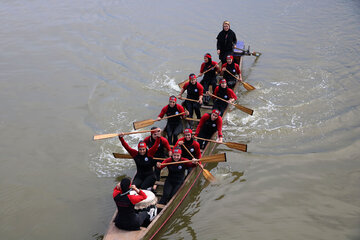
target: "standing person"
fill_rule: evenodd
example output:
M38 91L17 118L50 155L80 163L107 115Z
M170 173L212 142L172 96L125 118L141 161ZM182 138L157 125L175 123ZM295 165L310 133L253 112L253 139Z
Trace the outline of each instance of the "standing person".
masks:
M204 114L200 120L199 126L198 124L195 134L195 137L199 137L207 139L210 139L215 132L217 131L218 133L218 137L217 141L221 142L223 141L222 128L222 118L220 115L220 111L216 109L214 109L211 114L207 113ZM207 144L207 141L198 139L201 149L204 149Z
M167 166L169 172L168 176L165 181L163 192L163 196L161 198L159 202L161 204L166 204L170 200L180 187L184 181L185 177L185 171L187 167L194 167L196 166L195 162L192 162L188 163L183 163L171 165L167 165L166 168ZM182 152L181 148L175 148L174 147L172 156L164 161L163 164L166 163L182 161L189 160L181 156ZM165 167L165 166L159 163L157 163L157 167L161 169Z
M237 40L236 35L230 28L230 22L228 21L224 21L223 24L223 30L218 34L217 39L217 53L219 57L223 65L226 61L226 56L233 53L233 47L236 47Z
M200 71L201 72L197 75L200 77L204 74L202 81L200 82L203 86L205 92L209 91L209 87L211 84L212 88L212 92L214 91L217 85L216 76L220 71L220 69L216 62L212 61L212 57L210 53L206 53L204 57L204 61L201 66ZM204 96L204 105L208 105L210 98L209 96Z
M158 148L155 154L154 153L154 157L159 158L166 158L169 156L171 156L172 152L170 145L167 139L166 138L161 136L161 129L158 127L152 127L151 130L155 130L157 131L151 132L151 135L145 138L144 141L146 143L148 148L151 148L155 143L158 137L159 139L160 137L160 144L159 142ZM155 176L157 181L161 180L160 179L160 169L156 168L155 169ZM156 185L154 185L153 187L154 191L156 189ZM156 160L156 162L162 162L162 160Z
M147 198L147 195L143 191L138 189L135 185L131 185L131 180L128 178L124 178L118 183L114 189L113 194L113 198L117 207L118 212L114 220L115 225L117 228L131 231L136 230L140 230L140 227L148 217L148 213L144 210L137 213L134 208L135 204ZM132 189L138 194L134 195L129 194Z
M182 95L186 89L187 93L187 98L189 99L196 100L196 102L194 101L189 100L185 100L185 108L187 109L189 113L189 117L192 118L193 116L193 112L195 111L198 120L199 118L200 120L201 116L200 107L202 103L203 99L203 86L199 83L197 81L196 75L192 72L189 76L189 82L185 83L178 97L180 99L182 99Z
M185 146L197 160L201 158L200 144L196 141L194 139L192 135L192 133L193 133L191 129L188 128L184 130L184 137L180 138L175 145L174 148L179 147L181 147L182 153L182 157L186 158L190 160L192 159L192 156L188 153L184 147Z
M153 146L147 151L146 144L143 140L138 143L138 151L130 147L127 143L123 138L124 134L120 132L119 139L121 143L128 152L133 158L135 162L137 170L136 174L134 178L133 183L136 187L143 189L150 189L154 184L156 180L154 170L155 165L156 167L156 162L153 158L158 148L161 139L157 138Z
M227 81L227 84L229 88L234 89L235 86L237 81L237 78L234 77L236 74L240 76L241 76L240 74L241 72L238 64L236 63L234 63L233 57L232 55L228 55L226 58L226 63L223 64L222 67L220 75L222 75L224 79L228 80ZM240 80L241 82L241 79Z
M181 120L184 115L173 117L167 120L167 124L165 128L166 130L168 140L170 145L174 145L177 141L178 139L178 135L183 131L183 127L182 122ZM170 116L175 115L182 113L186 113L185 112L184 108L180 105L176 103L177 100L175 96L170 96L169 100L169 104L162 108L162 109L157 119L160 119L164 117L164 115Z
M223 115L229 103L233 103L237 98L236 94L233 91L233 90L228 87L226 79L222 79L221 81L220 79L220 85L216 87L215 92L214 90L214 95L219 97L227 101L228 102L223 101L219 99L214 98L214 102L213 109L218 109L220 112L220 116L224 116Z

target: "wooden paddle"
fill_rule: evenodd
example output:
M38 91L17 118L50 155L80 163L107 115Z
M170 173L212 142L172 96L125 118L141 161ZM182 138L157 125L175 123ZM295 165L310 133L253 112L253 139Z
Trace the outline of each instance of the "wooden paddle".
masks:
M202 159L197 159L194 161L198 162L201 161L206 163L213 162L226 162L226 154L224 153L222 154L212 155L212 158L205 159L201 158ZM185 161L180 161L167 163L163 163L161 164L165 166L167 165L171 165L183 163L188 163L193 161L191 160L183 160Z
M245 82L241 80L235 76L229 71L226 69L225 68L226 72L227 72L232 76L237 79L243 84L244 88L245 88L249 91L256 89L256 88L251 85L250 84Z
M106 134L96 135L93 137L93 140L98 140L110 138L116 137L120 135L119 133L114 133L110 134ZM141 131L129 132L123 133L123 135L127 135L134 134L143 133L155 131L157 130L143 130L145 131Z
M170 118L178 116L185 114L185 111L184 113L180 113L178 114L165 117L164 117L160 119L149 119L137 122L133 122L133 127L135 130L149 126L153 124L157 121L161 121L161 120Z
M113 155L115 158L124 159L133 159L133 157L131 155L127 154L117 153L113 153ZM164 160L167 158L159 158L153 157L153 159L158 160Z
M180 87L181 89L188 81L189 83L189 79L187 79L177 85ZM211 68L203 72L203 74L207 73L209 71L214 69L218 64L215 65ZM199 77L198 75L197 77Z
M227 147L239 150L245 152L247 152L247 144L243 144L234 142L220 142L210 139L206 139L198 137L194 137L197 139L203 140L207 141L221 144L225 144Z
M253 115L253 110L245 107L241 105L233 103L229 103L231 104L237 108L238 109L250 115ZM209 93L212 96L218 99L228 103L228 101L217 96L213 94Z
M248 51L250 50L246 50L238 48L235 47L235 49L242 51L247 55L250 55L258 57L262 55L262 53L253 51L253 52Z
M186 100L194 102L199 102L199 100L191 99L183 97L179 98L182 100Z
M200 121L200 119L190 118L185 118L185 120L192 121Z
M204 167L202 166L203 165L197 162L198 166L200 166L202 170L203 175L205 178L206 179L210 182L215 182L216 179L215 178L208 170L204 169ZM191 152L187 149L185 145L183 143L182 147L183 146L185 150L189 153L192 158L194 158L194 157Z

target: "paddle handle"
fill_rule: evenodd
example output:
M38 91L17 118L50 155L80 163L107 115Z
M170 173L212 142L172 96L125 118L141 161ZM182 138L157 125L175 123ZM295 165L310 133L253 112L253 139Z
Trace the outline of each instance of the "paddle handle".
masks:
M228 103L228 101L213 94L209 92L210 96L212 96L227 103ZM229 103L232 104L234 105L234 103Z
M153 130L144 130L140 131L128 132L123 133L123 135L128 135L142 133L153 132L158 130L155 129Z
M185 118L185 120L192 121L200 121L200 119L189 118Z
M224 70L227 72L232 76L238 80L242 82L243 81L239 78L238 78L229 71L226 69Z
M185 150L189 153L192 158L195 158L191 152L189 151L185 145L186 144L181 145L183 146Z
M161 120L170 118L178 116L185 114L185 112L181 113L178 114L165 117L164 117L160 119L154 120L156 121L160 121Z
M217 143L223 144L223 142L219 142L215 140L202 138L198 137L195 136L196 139L204 140L207 141Z
M188 99L190 98L181 97L181 99L195 102L198 102L200 100Z
M164 163L160 165L164 165L163 166L171 165L185 163L189 163L194 161L192 160L183 160L185 161L180 161L176 162ZM193 160L197 162L201 160L197 159L195 160Z

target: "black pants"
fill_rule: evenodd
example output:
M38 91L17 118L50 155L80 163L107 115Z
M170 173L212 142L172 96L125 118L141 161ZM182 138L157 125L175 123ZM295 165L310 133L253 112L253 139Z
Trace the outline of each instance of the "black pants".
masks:
M168 123L166 127L166 131L168 140L170 145L175 145L178 139L178 135L183 131L183 127L181 121L180 123L173 125L175 124L170 124Z
M192 118L193 116L193 115L194 110L197 117L197 119L200 119L201 118L200 105L198 102L194 102L186 100L185 102L185 106L186 108L189 112L189 117Z
M227 63L226 58L228 55L233 55L233 51L225 51L221 50L220 52L219 59L221 60L221 64Z
M202 85L204 89L204 93L206 93L209 89L210 84L212 87L212 91L213 93L217 85L216 76L212 77L214 78L205 78L205 76L201 82L200 82Z
M218 109L220 112L220 116L223 116L224 113L228 105L229 104L224 102L224 101L217 99L216 99L213 106L213 109Z
M128 221L124 222L123 220L119 220L119 218L122 216L117 215L115 218L114 222L116 227L120 229L129 230L129 231L140 230L140 226L142 226L145 221L145 220L149 218L149 216L146 210L142 210L144 211L138 211L140 212L136 213L135 221L132 226Z
M153 186L156 180L154 172L153 174L145 175L136 174L133 180L133 184L138 188L141 189L145 189L145 190Z
M163 191L163 195L159 202L161 204L167 204L167 203L175 194L182 184L184 182L173 182L169 180L166 180L165 182Z

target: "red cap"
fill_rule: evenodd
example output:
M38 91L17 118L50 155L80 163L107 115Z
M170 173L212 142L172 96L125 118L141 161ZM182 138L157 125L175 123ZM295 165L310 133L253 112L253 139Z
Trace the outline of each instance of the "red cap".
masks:
M192 74L189 75L189 80L196 79L196 75L192 73Z
M181 154L182 152L181 148L174 148L173 151L173 153L177 153Z
M138 148L146 148L146 143L144 141L140 141L138 144Z
M177 99L175 96L171 96L169 99L169 101L175 101L176 103Z
M229 55L225 58L228 59L232 59L233 61L233 56L231 55Z
M209 53L205 54L204 58L205 57L210 58L212 58L210 54Z
M226 79L221 79L219 82L220 84L225 83L226 83Z
M192 134L192 129L188 128L186 129L185 129L183 133L185 134L188 133Z
M212 113L216 114L218 117L220 115L220 111L216 109L212 110Z

